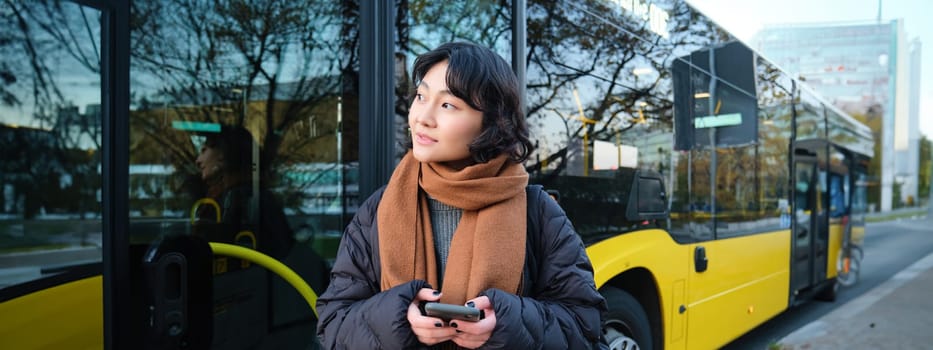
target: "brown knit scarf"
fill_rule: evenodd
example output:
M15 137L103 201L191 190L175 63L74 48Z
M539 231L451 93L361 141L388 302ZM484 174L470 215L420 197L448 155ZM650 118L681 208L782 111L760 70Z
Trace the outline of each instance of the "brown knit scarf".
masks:
M415 279L427 280L432 286L437 286L437 265L427 201L421 190L443 203L463 209L463 213L452 240L442 286L442 303L462 304L484 290L493 287L514 293L518 292L525 256L526 222L526 186L529 178L523 166L502 155L486 163L472 165L458 171L438 163L420 163L408 152L396 168L379 204L377 217L382 291Z

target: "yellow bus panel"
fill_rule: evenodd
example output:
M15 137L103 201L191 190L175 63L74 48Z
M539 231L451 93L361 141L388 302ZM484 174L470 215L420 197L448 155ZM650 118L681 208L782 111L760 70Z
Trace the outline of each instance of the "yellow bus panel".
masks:
M654 281L641 281L658 292L661 306L645 305L646 308L657 307L662 319L665 349L711 349L719 347L778 314L788 307L790 276L790 231L786 230L687 244L678 244L662 229L626 233L590 246L587 252L593 264L596 283L599 288L611 283L614 278L634 269L646 269ZM695 271L694 252L697 247L705 248L709 268L702 272ZM678 312L682 304L687 309L685 313Z
M691 249L701 245L706 251L708 266L706 271L700 272L690 269L687 291L688 349L715 349L743 334L778 314L788 307L790 276L790 230L772 232L749 235L692 244Z
M0 341L5 349L31 350L36 349L89 349L98 350L103 349L103 307L102 276L94 276L45 289L0 303Z
M610 283L613 279L627 271L638 269L645 269L652 275L654 280L643 283L651 283L650 288L658 291L661 305L644 305L645 308L658 307L662 320L666 349L684 348L686 317L677 311L686 294L685 283L687 276L688 262L691 257L688 246L676 243L666 231L655 229L642 231L631 232L611 238L588 247L587 252L593 265L596 284L599 289Z
M840 220L832 220L829 226L828 231L826 275L827 279L834 278L838 275L837 262L840 256L842 244L844 237L844 228Z

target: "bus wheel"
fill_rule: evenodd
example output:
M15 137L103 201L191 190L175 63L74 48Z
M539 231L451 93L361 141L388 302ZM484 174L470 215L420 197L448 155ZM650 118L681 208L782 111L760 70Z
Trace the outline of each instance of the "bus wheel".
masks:
M838 280L833 279L828 286L827 286L821 291L816 295L816 299L823 301L831 302L835 302L838 296L839 291L841 286Z
M611 287L604 287L602 293L608 304L608 310L602 326L603 335L611 350L639 350L652 349L651 338L651 332L648 318L644 310L637 300L625 291Z

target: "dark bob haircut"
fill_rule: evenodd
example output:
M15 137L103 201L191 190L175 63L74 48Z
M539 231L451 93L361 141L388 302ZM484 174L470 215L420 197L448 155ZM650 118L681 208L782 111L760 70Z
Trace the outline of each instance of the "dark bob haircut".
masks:
M416 88L431 67L446 60L449 64L445 82L451 94L463 100L472 108L482 112L483 118L482 125L483 131L469 146L473 160L478 163L484 163L504 153L508 154L513 161L522 162L527 159L532 149L528 128L524 115L518 80L506 61L490 49L476 44L464 42L445 43L431 51L418 56L414 63L412 75ZM405 142L408 148L412 147L410 139Z
M219 150L224 155L223 164L223 170L228 173L250 174L252 169L252 151L254 143L252 134L246 129L240 126L234 127L224 125L219 133L204 133L205 138L204 145L211 148Z

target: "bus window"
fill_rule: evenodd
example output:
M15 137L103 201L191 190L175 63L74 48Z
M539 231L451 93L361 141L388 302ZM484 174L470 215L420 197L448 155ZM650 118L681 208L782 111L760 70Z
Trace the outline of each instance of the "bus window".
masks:
M0 327L2 348L10 349L101 349L104 323L102 288L105 215L120 211L114 208L104 213L105 188L102 173L103 159L113 159L104 144L103 94L110 82L102 78L108 70L107 40L101 40L109 16L91 6L96 1L11 1L3 4L3 26L0 44L3 82L0 87L0 239Z
M810 199L811 192L810 191L811 179L810 168L805 169L801 169L797 171L796 185L795 190L796 190L795 203L795 209L799 211L805 211L812 210Z
M35 47L31 54L23 50L4 50L3 71L12 73L2 88L3 101L0 105L0 191L0 289L59 274L56 284L71 280L70 268L102 261L101 156L102 134L100 44L100 12L71 2L9 2L10 11L20 13L21 23L9 27L4 48ZM59 35L70 38L67 43L59 42Z

